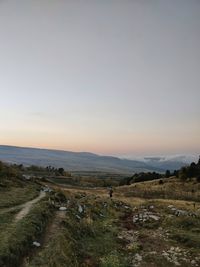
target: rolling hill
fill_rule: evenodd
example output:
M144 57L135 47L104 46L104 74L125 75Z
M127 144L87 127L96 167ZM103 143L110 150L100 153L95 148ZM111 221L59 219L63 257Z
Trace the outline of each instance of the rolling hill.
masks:
M172 161L167 163L163 161L163 163L157 164L151 161L146 161L148 162L137 160L121 159L117 157L107 156L101 156L96 154L85 152L74 152L57 150L30 148L10 146L0 145L0 160L6 162L10 163L23 164L27 166L32 165L42 166L46 166L50 165L56 167L62 167L69 171L97 171L112 172L129 173L138 172L145 171L143 172L151 171L164 172L166 168L173 170L180 167L185 164L182 162L176 162L176 164Z

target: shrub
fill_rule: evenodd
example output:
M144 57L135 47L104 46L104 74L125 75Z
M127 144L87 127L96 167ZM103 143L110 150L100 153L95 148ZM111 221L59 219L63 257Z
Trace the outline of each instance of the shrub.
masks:
M196 177L196 181L199 183L200 183L200 175Z

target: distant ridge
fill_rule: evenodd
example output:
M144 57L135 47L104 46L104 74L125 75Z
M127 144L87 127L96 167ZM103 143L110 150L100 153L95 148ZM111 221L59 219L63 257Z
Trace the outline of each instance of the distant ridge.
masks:
M146 162L138 160L121 159L117 157L109 156L101 156L93 153L87 152L75 152L69 151L57 150L38 148L18 147L16 146L0 145L0 160L5 162L19 164L23 164L27 166L31 165L46 166L50 165L56 167L62 167L69 171L98 171L107 172L128 173L154 171L163 172L167 169L163 161L163 166L159 163L159 167L154 164L151 165L152 162ZM170 164L168 164L168 169L172 169L179 168L185 164L182 162L176 162L175 165L173 161L172 168L170 168Z

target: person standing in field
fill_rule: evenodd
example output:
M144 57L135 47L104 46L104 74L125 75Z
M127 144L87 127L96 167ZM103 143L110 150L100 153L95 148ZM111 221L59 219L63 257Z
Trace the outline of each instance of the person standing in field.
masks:
M109 194L110 198L112 198L113 192L112 185L109 189Z

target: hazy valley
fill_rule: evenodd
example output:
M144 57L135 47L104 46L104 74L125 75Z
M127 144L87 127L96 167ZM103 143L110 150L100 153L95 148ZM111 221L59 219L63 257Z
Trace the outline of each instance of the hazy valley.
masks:
M84 152L80 153L76 152L42 149L30 148L26 148L10 146L4 146L0 145L0 160L11 163L19 164L23 164L27 166L34 165L45 167L50 165L56 167L62 167L70 171L92 171L113 172L124 173L143 172L152 171L165 172L167 169L172 171L190 163L190 159L187 159L187 157L173 157L169 159L167 158L146 158L139 160L121 159L116 157L106 156L100 156L92 153Z

